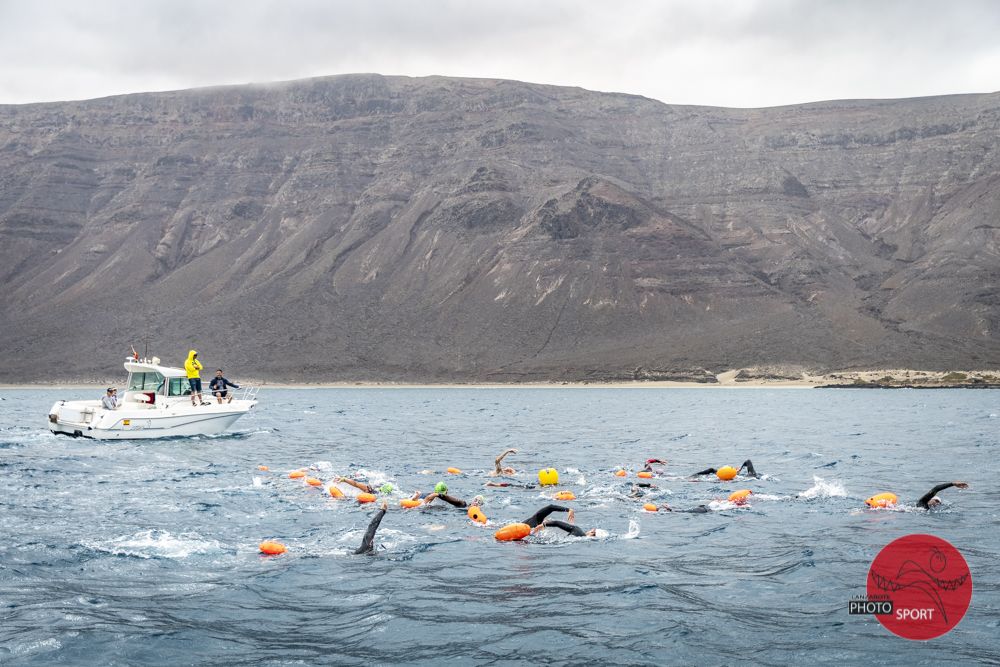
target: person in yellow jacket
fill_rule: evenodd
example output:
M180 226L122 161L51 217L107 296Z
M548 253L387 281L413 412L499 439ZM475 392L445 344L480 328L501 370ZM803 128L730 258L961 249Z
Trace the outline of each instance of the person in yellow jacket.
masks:
M199 372L203 367L197 358L198 354L196 350L190 350L184 365L190 387L192 404L197 406L199 402L203 405L208 405L210 404L202 399L202 386Z

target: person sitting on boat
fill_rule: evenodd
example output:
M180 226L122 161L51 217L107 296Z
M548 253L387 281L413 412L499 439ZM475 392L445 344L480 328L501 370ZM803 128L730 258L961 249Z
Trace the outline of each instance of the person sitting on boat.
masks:
M216 369L215 376L210 383L210 389L220 405L228 395L228 402L232 401L233 397L227 390L227 386L235 389L240 388L237 384L233 383L223 376L223 369Z
M209 402L204 401L202 397L202 385L199 372L203 367L197 358L198 354L197 351L192 349L189 353L184 365L190 387L191 393L192 404L197 406L199 402L203 405L209 405Z
M116 409L119 405L117 393L117 389L109 387L106 394L102 398L101 403L103 408L109 410Z

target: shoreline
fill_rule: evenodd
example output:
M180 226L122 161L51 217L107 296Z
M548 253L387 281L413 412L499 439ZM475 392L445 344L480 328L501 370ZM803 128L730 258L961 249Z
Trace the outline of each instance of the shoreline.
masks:
M796 389L825 388L852 389L893 389L904 388L927 389L1000 388L1000 371L923 371L912 369L882 369L859 371L846 371L812 375L801 371L797 377L786 371L781 373L758 369L740 369L727 371L714 376L715 382L668 380L558 381L512 383L468 382L413 383L403 382L348 381L307 383L287 382L271 382L246 379L242 384L259 386L263 389L527 389L585 389L602 388L625 389ZM112 381L87 381L0 383L0 390L37 390L46 389L91 390L101 391L106 386L119 384L122 380Z

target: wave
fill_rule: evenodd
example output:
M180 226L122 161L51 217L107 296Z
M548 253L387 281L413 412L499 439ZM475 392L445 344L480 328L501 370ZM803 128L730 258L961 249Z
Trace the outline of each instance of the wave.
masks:
M847 491L841 482L833 481L827 482L823 478L813 475L813 486L797 494L801 498L816 498L847 497Z
M150 529L102 542L84 543L84 547L118 556L127 556L145 559L160 558L176 559L219 551L222 547L217 541L206 539L196 533L182 533L176 536L165 530Z

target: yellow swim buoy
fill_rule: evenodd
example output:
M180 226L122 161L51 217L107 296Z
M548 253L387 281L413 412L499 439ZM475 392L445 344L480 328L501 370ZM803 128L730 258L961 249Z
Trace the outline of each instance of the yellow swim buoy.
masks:
M446 472L450 474L460 474L463 472L459 469L454 467L451 467L447 468Z
M344 497L344 493L337 487L332 485L327 488L328 494L334 498L339 499Z
M575 500L576 498L575 494L571 491L565 490L567 491L561 491L555 494L554 497L555 500L568 501Z
M422 500L408 499L402 499L400 502L400 506L404 508L413 508L418 507L422 504Z
M733 492L728 498L729 502L739 505L743 505L747 502L748 498L752 493L751 490L744 489Z
M643 507L645 511L652 512L658 512L658 507L654 504L650 503L646 503Z
M312 477L308 477L305 481L309 486L318 487L323 485L322 481L316 478Z
M737 476L738 472L734 467L726 465L717 470L716 474L719 479L725 481L729 481L733 479Z
M553 468L548 468L538 471L538 477L539 482L542 486L557 485L559 481L559 476L557 470Z
M877 494L863 501L870 507L875 508L885 508L894 506L898 500L896 494L889 492Z
M641 478L648 479L653 477L653 473L646 471L641 471L637 473L637 477Z
M376 495L369 493L360 493L357 497L357 501L361 504L374 502L376 499Z
M305 472L300 470L296 470L289 473L288 476L289 478L294 479L302 478L306 476Z
M469 518L473 521L477 523L484 524L487 522L487 518L479 506L472 506L468 508L467 514Z
M287 547L279 542L273 541L265 541L259 544L259 550L266 555L279 555L287 552Z
M531 527L524 523L513 523L504 526L495 532L494 538L499 541L513 541L520 540L527 536L531 533Z
M624 470L617 470L614 474L615 476L620 477L626 477L628 473Z

